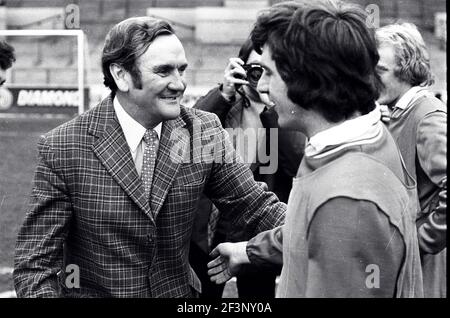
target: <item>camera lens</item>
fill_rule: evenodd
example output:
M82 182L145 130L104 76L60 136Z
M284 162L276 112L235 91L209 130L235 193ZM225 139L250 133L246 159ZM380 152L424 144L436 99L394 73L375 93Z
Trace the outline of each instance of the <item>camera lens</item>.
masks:
M261 77L263 72L263 68L259 65L251 65L247 71L247 80L248 80L250 85L256 87L258 82Z
M251 81L258 82L261 77L263 72L261 68L257 67L254 67L249 70L247 74L248 80Z
M249 83L249 85L255 88L257 87L258 82L261 77L263 73L263 68L261 65L257 64L246 64L242 66L246 73L246 77L238 73L234 74L234 77L240 79L246 79ZM236 84L236 88L240 86L240 84Z

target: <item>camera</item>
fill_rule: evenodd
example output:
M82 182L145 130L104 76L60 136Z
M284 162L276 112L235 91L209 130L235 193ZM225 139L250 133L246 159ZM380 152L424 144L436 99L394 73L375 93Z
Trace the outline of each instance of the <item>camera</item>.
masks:
M264 70L263 68L260 64L254 63L250 63L252 64L246 64L242 66L246 73L245 77L240 74L235 74L235 77L241 79L246 79L249 83L249 85L253 87L257 87L257 84L262 75Z

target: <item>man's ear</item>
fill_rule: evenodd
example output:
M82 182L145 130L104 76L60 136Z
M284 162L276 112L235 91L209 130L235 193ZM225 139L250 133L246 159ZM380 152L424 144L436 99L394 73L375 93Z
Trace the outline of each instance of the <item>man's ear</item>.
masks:
M124 92L128 92L130 87L130 77L128 73L124 70L122 66L112 63L109 67L110 72L117 86L119 91Z

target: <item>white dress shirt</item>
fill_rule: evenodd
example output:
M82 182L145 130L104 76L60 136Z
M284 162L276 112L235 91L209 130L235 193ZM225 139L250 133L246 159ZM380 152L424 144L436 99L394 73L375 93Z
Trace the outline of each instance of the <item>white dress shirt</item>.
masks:
M117 98L114 98L113 102L114 108L116 114L128 145L137 171L139 176L141 176L142 167L144 150L147 145L143 139L143 137L147 129L134 119L127 113L119 102ZM154 129L157 132L159 140L161 135L162 123L159 123Z

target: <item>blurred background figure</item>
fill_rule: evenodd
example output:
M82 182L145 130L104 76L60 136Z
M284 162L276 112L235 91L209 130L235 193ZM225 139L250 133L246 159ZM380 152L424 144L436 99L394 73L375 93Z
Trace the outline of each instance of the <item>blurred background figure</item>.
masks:
M430 58L422 37L415 25L405 23L384 26L377 31L377 42L380 58L377 68L384 86L381 92L378 102L388 106L391 113L391 118L388 126L390 131L396 140L406 164L408 172L416 179L421 210L417 217L418 234L423 272L425 297L446 297L446 206L447 132L447 108L428 88L434 82L430 67Z
M15 58L14 49L12 46L5 42L0 40L0 88L5 83L6 79L6 71L10 68L15 61L16 60Z
M206 96L200 99L193 107L215 113L219 118L224 128L236 129L233 134L233 143L240 156L250 167L254 175L255 180L265 182L270 190L277 194L280 200L286 203L292 186L292 179L295 175L303 155L305 140L305 136L300 132L278 129L278 115L276 111L277 107L268 99L268 95L259 93L256 88L263 71L259 62L262 56L254 51L251 40L247 39L242 46L237 57L230 58L224 72L223 83L209 91ZM224 219L214 205L205 198L200 202L191 248L190 262L202 282L202 293L204 298L221 297L224 285L218 285L211 283L206 273L207 269L206 265L209 260L209 251L218 244L226 240L239 241L251 239L247 233L232 231L234 230L228 220ZM252 264L243 267L237 277L237 287L239 297L275 297L275 280L280 268L272 267L256 269ZM277 170L273 173L264 173L262 167L274 164L273 160L277 161ZM260 154L268 155L273 162L267 162L266 157L260 158ZM277 147L271 147L270 139L275 141ZM245 136L248 142L242 142Z

